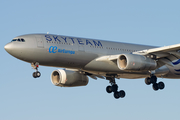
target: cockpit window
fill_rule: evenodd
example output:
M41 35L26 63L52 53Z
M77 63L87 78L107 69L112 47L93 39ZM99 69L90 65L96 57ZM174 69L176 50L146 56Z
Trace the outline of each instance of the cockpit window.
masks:
M16 39L14 39L10 42L17 41L17 39Z
M20 40L23 42L25 42L25 40L23 39Z
M19 39L14 39L10 42L16 41L20 42L24 42L26 41L22 38L17 38Z

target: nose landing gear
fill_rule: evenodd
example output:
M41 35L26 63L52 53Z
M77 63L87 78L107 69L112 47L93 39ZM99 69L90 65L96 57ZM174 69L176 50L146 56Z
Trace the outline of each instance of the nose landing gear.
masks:
M39 78L41 75L42 74L38 71L39 63L37 62L35 63L31 63L31 65L33 68L34 70L35 68L36 72L33 72L32 76L35 78Z
M115 78L113 77L106 77L106 79L110 81L111 85L112 86L107 86L106 89L107 93L112 93L113 91L114 95L114 98L118 99L119 98L124 98L125 96L125 91L124 90L120 90L118 93L118 86L115 81Z

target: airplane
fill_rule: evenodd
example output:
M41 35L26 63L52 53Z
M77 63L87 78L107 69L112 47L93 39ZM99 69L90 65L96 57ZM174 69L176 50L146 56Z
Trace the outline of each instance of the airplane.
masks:
M129 79L145 78L145 83L148 85L152 84L152 87L155 91L164 89L166 85L162 82L157 82L157 78L165 78L180 79L180 44L173 45L161 47L126 43L120 42L116 42L94 39L75 37L59 35L51 34L46 34L28 34L15 37L12 41L4 46L4 49L11 55L23 61L30 63L35 70L33 74L33 78L39 78L42 74L38 71L39 65L64 68L55 70L51 74L51 81L53 85L61 87L69 87L86 86L89 81L89 77L93 79L99 78L108 80L110 84L106 88L107 93L113 93L114 98L124 98L126 94L124 90L118 90L118 86L116 83L116 79L124 78Z

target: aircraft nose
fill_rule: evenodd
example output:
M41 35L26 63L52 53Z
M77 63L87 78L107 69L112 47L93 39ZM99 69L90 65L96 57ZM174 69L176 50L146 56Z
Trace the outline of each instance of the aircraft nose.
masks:
M11 55L17 58L21 59L22 57L23 50L24 50L21 44L17 44L16 42L11 42L7 44L4 46L4 49Z
M5 45L4 48L7 52L10 52L12 48L12 45L9 43Z

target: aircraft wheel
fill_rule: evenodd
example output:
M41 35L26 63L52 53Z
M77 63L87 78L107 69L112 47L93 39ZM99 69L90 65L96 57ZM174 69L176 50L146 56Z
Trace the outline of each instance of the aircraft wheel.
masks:
M41 75L41 74L38 70L37 72L33 72L33 77L36 78L40 77Z
M119 97L120 99L119 93L120 92L114 92L114 98L118 99Z
M153 86L152 86L155 91L157 91L159 88L157 83L154 83Z
M157 82L157 77L153 75L152 77L151 75L150 82L154 84Z
M36 73L37 78L38 77L42 76L41 75L41 74L38 70Z
M159 82L158 84L158 88L161 90L164 89L165 85L163 82Z
M150 77L146 77L148 78L145 78L145 81L146 85L150 85L151 83Z
M112 85L112 90L113 92L117 92L118 88L117 84L113 84L115 85Z
M106 89L107 93L112 93L112 86L107 86Z
M37 78L36 73L37 72L33 72L33 77L36 78Z
M122 98L126 97L125 96L125 92L126 91L123 90L119 91L119 96Z

